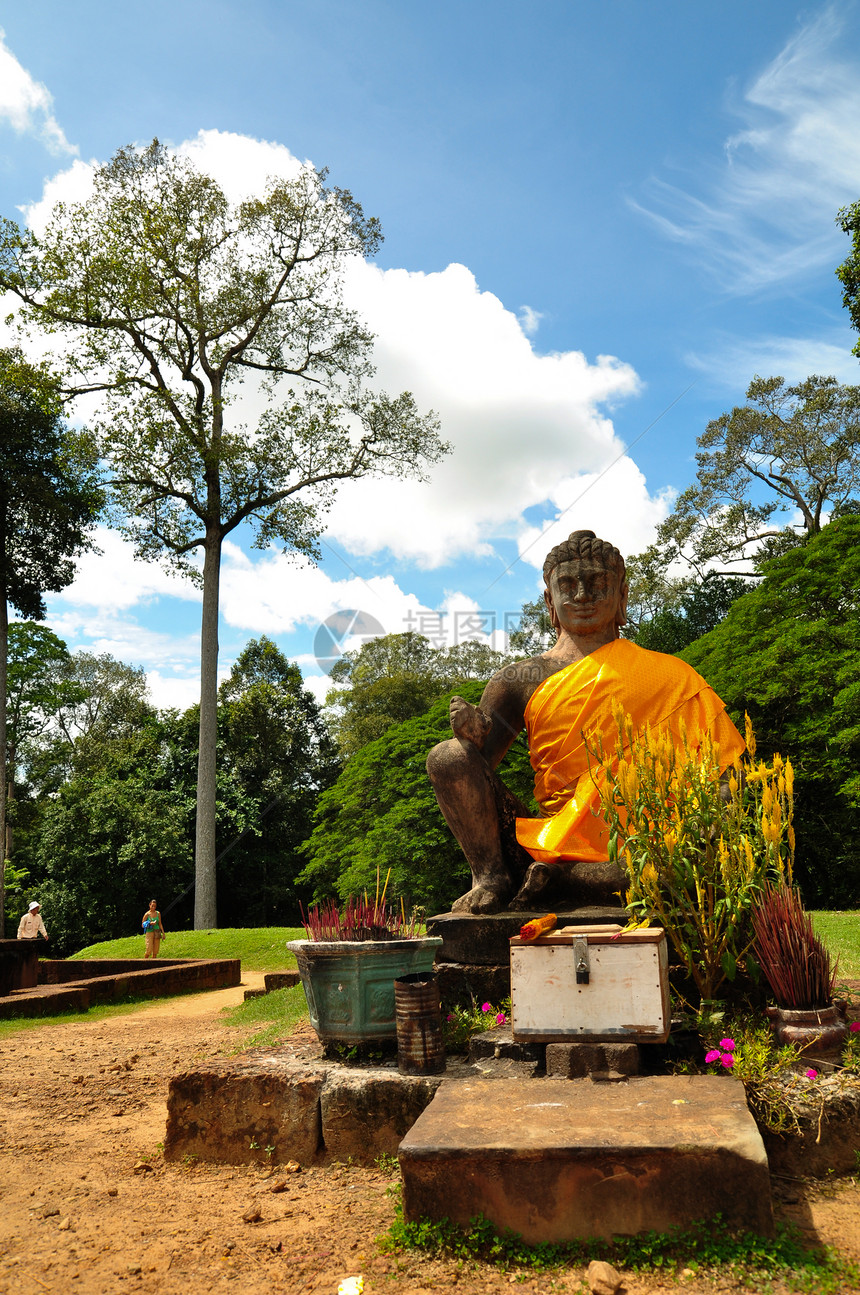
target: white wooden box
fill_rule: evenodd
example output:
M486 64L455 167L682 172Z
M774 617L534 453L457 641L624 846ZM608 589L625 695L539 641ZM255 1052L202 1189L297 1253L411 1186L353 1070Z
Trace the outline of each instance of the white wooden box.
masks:
M567 926L527 943L515 936L510 940L513 1039L517 1041L552 1042L567 1041L666 1042L671 1027L667 945L663 929L647 928L623 933L620 926L584 927Z

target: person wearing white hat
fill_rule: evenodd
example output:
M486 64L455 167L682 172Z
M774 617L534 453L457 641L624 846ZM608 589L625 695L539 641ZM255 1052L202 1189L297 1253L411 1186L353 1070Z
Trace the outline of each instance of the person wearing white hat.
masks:
M28 912L21 917L17 935L18 939L36 940L40 934L47 940L48 934L41 915L39 902L31 901L28 907Z

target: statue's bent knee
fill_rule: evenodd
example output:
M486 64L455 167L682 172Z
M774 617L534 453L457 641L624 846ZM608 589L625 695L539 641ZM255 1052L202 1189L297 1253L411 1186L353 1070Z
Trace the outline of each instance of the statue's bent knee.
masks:
M439 743L430 750L426 759L426 768L432 784L436 786L441 782L457 780L468 774L477 767L478 763L485 764L479 751L473 744L453 738Z

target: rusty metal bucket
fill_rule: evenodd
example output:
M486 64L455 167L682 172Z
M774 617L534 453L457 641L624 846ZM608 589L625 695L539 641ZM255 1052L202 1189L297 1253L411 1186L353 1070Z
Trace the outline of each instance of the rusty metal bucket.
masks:
M443 1073L446 1067L446 1058L443 1044L439 985L433 973L416 973L394 980L398 1068L401 1074L432 1075Z

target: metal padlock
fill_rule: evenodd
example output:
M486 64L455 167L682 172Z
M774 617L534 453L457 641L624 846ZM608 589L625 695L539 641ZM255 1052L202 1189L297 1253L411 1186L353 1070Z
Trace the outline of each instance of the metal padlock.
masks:
M590 977L590 966L588 944L586 938L573 941L574 964L577 984L588 984Z

